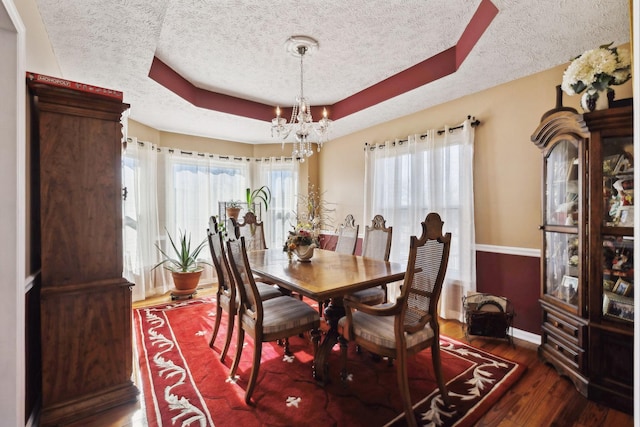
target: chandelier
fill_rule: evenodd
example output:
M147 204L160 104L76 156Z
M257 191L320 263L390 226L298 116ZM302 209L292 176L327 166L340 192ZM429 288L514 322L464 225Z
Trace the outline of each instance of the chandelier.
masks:
M323 118L317 122L313 122L310 105L304 94L303 75L303 61L305 55L318 49L318 43L315 39L304 36L291 36L285 44L286 50L293 55L300 58L300 94L296 98L289 123L281 115L281 111L279 105L276 109L276 117L272 119L271 135L282 139L282 148L291 133L296 138L293 142L292 157L302 162L314 153L310 144L316 142L318 153L321 149L323 144L327 139L331 120L327 118L326 107L323 111Z

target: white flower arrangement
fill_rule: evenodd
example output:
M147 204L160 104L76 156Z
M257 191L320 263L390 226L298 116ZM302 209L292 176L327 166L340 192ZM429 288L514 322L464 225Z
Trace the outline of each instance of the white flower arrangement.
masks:
M615 47L609 47L614 43L610 43L595 49L589 50L574 59L565 71L563 77L562 86L562 90L569 95L579 94L586 90L591 91L602 91L608 89L609 86L623 84L631 78L631 60L629 52L625 49L619 49Z

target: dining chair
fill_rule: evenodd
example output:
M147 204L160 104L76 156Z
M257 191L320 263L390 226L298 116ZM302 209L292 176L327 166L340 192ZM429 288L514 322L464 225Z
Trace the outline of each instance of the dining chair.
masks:
M359 229L359 225L356 225L353 215L349 214L346 217L344 222L339 226L338 235L335 251L339 253L349 254L353 255L355 252Z
M443 223L438 213L429 213L422 224L422 233L421 237L411 236L408 263L401 292L395 303L371 306L354 301L348 296L344 298L346 316L340 319L339 324L343 337L376 354L396 359L397 380L408 426L417 426L412 407L408 379L407 358L431 346L432 363L438 386L445 405L450 406L450 400L442 371L439 341L438 304L447 268L451 239L451 233L442 234ZM347 345L345 339L341 341L342 380L346 380Z
M284 340L284 353L290 356L288 337L311 331L314 357L317 350L320 337L320 319L318 313L306 303L296 298L289 296L283 296L267 300L262 300L259 295L247 255L245 239L242 235L239 240L227 241L227 246L230 264L240 296L238 342L236 355L230 373L230 378L234 378L240 361L245 332L254 339L254 348L252 368L245 395L245 401L248 405L252 405L251 398L256 382L261 361L262 342L266 342Z
M258 221L255 213L248 211L243 217L241 221L232 220L236 238L238 239L244 235L248 251L249 250L262 250L267 248L264 232L264 225L262 221Z
M222 312L225 311L228 316L226 340L221 355L220 360L224 362L230 343L232 334L235 324L235 319L240 301L235 284L231 275L224 245L224 236L222 232L218 232L216 219L212 216L209 223L209 228L207 231L209 246L218 281L218 288L216 294L216 316L212 335L209 345L212 349L221 323ZM282 293L275 287L265 283L256 282L260 298L264 300L282 296Z
M366 226L365 230L361 256L387 261L389 260L392 238L392 227L386 227L386 221L382 215L375 215L370 226ZM385 285L357 291L350 295L351 299L363 304L374 305L386 302L387 298L386 285Z
M355 224L355 220L352 214L348 214L346 217L344 222L339 226L336 246L334 251L340 253L354 255L356 247L359 229L359 225ZM318 311L322 316L324 308L328 301L318 301Z

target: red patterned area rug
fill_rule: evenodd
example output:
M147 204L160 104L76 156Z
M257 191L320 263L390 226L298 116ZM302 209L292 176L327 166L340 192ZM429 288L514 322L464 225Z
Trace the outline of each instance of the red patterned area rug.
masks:
M353 344L349 346L349 378L345 385L339 379L339 348L336 344L329 361L331 382L324 387L318 386L312 377L312 346L306 338L294 337L290 339L291 357L284 357L283 348L274 343L264 343L261 366L253 398L256 405L252 407L244 404L244 395L251 366L253 343L251 337L246 337L237 379L233 381L228 378L229 370L236 352L235 333L225 363L220 362L220 352L225 340L227 314L223 312L220 330L213 350L208 346L215 318L215 297L175 302L134 310L135 339L143 393L149 426L229 426L240 427L263 426L401 426L405 424L396 378L396 369L385 361L376 361L366 352L356 353ZM409 370L411 393L417 418L425 426L472 426L525 372L524 366L496 356L441 335L441 349L444 373L454 405L444 409L436 384L428 349L410 359Z

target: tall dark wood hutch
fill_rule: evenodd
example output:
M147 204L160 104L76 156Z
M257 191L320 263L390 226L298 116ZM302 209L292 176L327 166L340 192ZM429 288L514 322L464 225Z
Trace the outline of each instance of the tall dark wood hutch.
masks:
M559 108L546 113L531 139L542 150L543 164L542 224L543 240L541 263L542 342L539 351L540 357L555 367L559 373L570 378L580 393L591 399L629 413L633 413L633 294L634 290L633 265L634 234L633 213L633 113L631 100L622 100L609 109L582 114L568 108Z
M58 425L137 399L138 391L132 381L131 283L123 279L121 187L122 114L129 106L116 97L108 96L98 88L99 93L85 91L91 88L81 84L77 90L40 82L33 74L27 74L27 82L30 94L30 155L31 247L33 268L40 272L42 407L40 425ZM60 85L64 81L55 79L50 81Z

